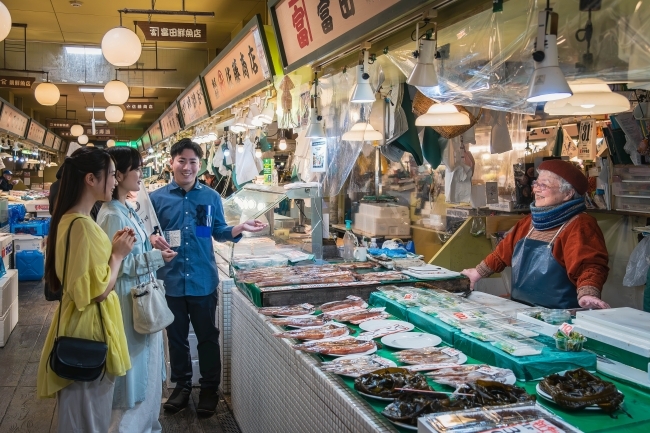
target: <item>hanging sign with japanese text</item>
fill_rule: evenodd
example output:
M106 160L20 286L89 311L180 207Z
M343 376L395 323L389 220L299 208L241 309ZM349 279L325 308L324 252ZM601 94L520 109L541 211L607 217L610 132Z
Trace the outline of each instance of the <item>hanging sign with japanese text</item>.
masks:
M17 109L11 106L7 102L3 102L2 109L0 116L0 129L12 133L21 137L25 137L29 118Z
M237 101L244 98L268 85L272 77L272 69L269 58L267 41L261 23L261 19L258 14L244 27L230 44L222 50L219 54L201 74L204 81L206 92L209 98L211 110L209 114L215 114Z
M181 95L178 100L179 101L180 109L185 127L187 127L207 117L208 115L208 109L200 79L197 78Z
M397 20L427 2L427 0L269 0L269 6L285 72L294 70L312 61L323 57L356 42L361 38Z
M50 129L70 129L75 123L77 123L72 120L64 119L50 119L47 123L47 127Z
M150 41L183 42L207 42L207 24L161 22L137 21L136 24L142 31L146 40Z
M148 132L149 133L150 141L150 145L154 145L158 143L163 140L163 137L161 129L160 124L157 120L151 127Z
M582 160L591 160L595 159L596 153L596 123L595 119L580 120L578 131L578 158Z
M51 131L47 131L45 138L44 145L46 147L53 148L55 137L55 136Z
M5 76L0 76L0 87L5 88L31 88L31 87L35 81L35 77L27 77Z
M152 111L156 108L154 108L154 104L150 102L149 103L135 102L128 102L124 104L124 106L126 111Z
M53 148L53 149L58 151L61 150L62 140L60 137L55 137Z
M177 132L181 130L178 105L174 101L172 104L160 118L160 123L162 135L163 139L168 137ZM152 144L156 144L156 143L152 141Z
M150 148L151 146L150 132L148 130L141 138L143 144L143 148L146 150Z
M116 135L114 128L108 127L96 127L95 134L92 134L92 128L88 126L84 126L84 134L90 137L92 136L96 138L100 136L107 136L112 137ZM73 137L69 130L65 130L58 133L63 137Z
M31 141L39 145L43 144L44 138L45 138L46 128L42 126L35 121L31 120L26 138Z

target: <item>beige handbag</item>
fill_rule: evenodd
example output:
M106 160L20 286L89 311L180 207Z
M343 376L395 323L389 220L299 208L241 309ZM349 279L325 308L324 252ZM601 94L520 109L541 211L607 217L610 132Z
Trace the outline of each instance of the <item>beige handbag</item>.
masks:
M156 279L151 269L146 253L145 257L150 278L149 282L139 284L131 289L131 293L133 300L133 323L135 331L141 334L153 334L165 328L174 321L174 316L167 304L165 296L164 282Z

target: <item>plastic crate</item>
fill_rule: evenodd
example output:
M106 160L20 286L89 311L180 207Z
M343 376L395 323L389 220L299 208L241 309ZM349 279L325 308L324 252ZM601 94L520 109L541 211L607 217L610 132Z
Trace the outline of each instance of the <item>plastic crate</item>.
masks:
M38 281L42 279L44 275L44 262L45 256L42 252L35 250L29 250L25 251L19 251L15 253L16 267L18 271L18 277L19 281Z

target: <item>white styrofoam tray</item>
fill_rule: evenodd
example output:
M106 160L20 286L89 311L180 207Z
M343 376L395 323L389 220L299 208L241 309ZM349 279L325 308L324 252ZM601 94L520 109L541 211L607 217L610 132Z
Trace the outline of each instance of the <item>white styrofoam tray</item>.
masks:
M620 331L615 328L607 326L602 326L586 321L582 317L577 317L574 321L575 330L588 338L598 341L641 356L646 358L650 361L650 340L640 338L630 333L625 333Z
M523 304L484 292L472 291L467 299L473 301L480 303L484 306L512 316L517 314L514 313L530 307Z
M18 321L19 308L18 303L18 299L16 299L11 306L0 319L0 347L4 347L9 339L11 333L15 327Z
M577 311L576 315L576 319L585 324L589 323L609 329L617 331L626 335L633 335L650 343L650 313L628 307L615 308L600 310Z

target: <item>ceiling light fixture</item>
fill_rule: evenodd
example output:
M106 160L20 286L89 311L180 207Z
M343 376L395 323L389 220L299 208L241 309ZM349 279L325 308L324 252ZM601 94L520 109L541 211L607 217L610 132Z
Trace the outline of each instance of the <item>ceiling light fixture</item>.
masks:
M437 24L435 29L429 29L420 39L419 34L419 21L416 27L416 49L412 55L417 59L417 63L408 78L406 83L418 87L433 87L438 86L438 80L434 62L437 57Z
M105 86L103 90L104 97L109 104L114 105L120 105L125 103L129 98L130 93L129 88L126 84L118 80L113 80L108 82Z
M272 123L275 116L274 104L270 102L267 102L266 106L262 111L259 116L259 119L265 124L270 124Z
M363 49L361 55L363 60L359 67L357 67L357 82L354 88L351 99L351 103L369 103L375 101L375 94L371 87L369 82L370 76L368 72L369 66L369 54L367 49Z
M563 99L571 96L572 92L558 64L557 33L558 19L558 14L553 12L550 6L550 1L547 0L547 8L539 12L538 19L538 31L535 44L536 50L533 54L535 67L528 93L527 101L537 103Z
M106 108L100 107L86 107L87 111L92 112L105 112L106 110Z
M57 86L49 81L49 73L46 73L46 82L38 84L35 89L34 94L35 98L39 104L46 106L53 106L59 101L60 97L60 92Z
M137 62L142 52L142 44L136 33L129 29L122 26L122 13L120 10L120 26L109 30L103 37L101 43L101 50L104 57L110 64L120 67L125 67L130 66Z
M74 124L70 129L70 132L72 136L77 137L83 134L84 133L84 129L82 125L78 124Z
M326 138L325 132L323 126L321 122L322 118L318 113L318 86L317 71L314 74L314 92L311 99L312 109L310 121L305 137L307 138L314 139Z
M102 54L102 50L99 48L93 48L74 46L66 46L65 48L66 54L81 55L91 55L96 56Z
M115 145L115 140L111 139L109 139L108 141L107 139L106 146L110 148L110 147L114 147Z
M78 90L79 92L88 93L102 93L104 92L104 88L100 87L79 87Z
M415 122L416 126L446 126L469 125L470 121L469 116L465 113L458 110L455 105L446 103L436 103L431 106L426 113L418 117Z
M622 95L612 92L610 88L603 80L592 78L576 80L568 83L574 95L570 97L556 101L550 101L545 104L544 111L551 115L588 115L611 114L630 110L630 103L628 99Z
M368 123L364 121L359 121L348 131L342 135L342 140L357 142L366 141L379 141L384 139L382 132L377 131Z
M77 138L77 142L82 145L84 145L88 143L89 139L87 135L83 134Z
M0 41L4 40L8 35L12 27L12 20L10 12L4 4L0 2Z

